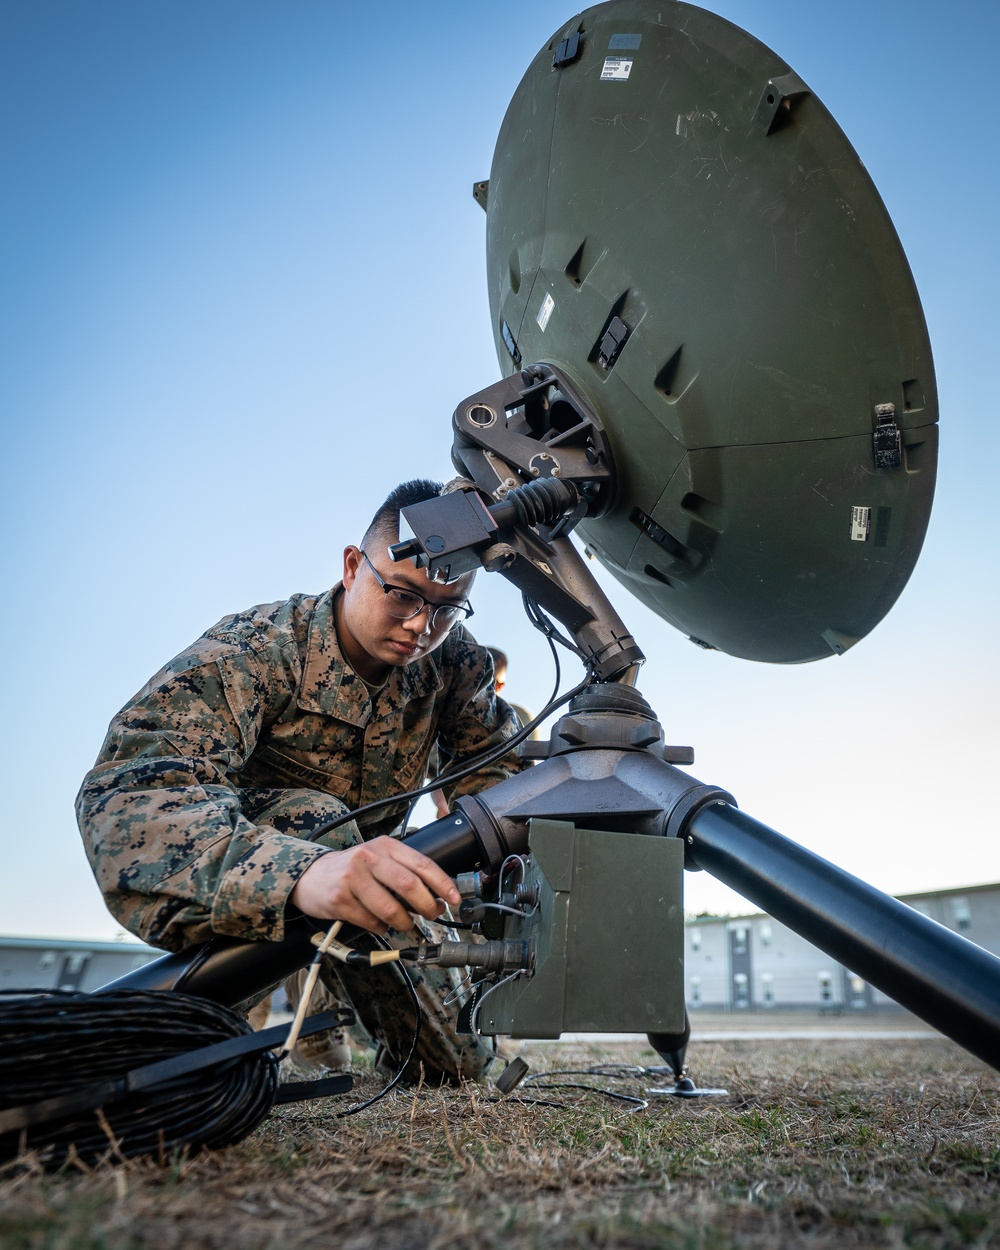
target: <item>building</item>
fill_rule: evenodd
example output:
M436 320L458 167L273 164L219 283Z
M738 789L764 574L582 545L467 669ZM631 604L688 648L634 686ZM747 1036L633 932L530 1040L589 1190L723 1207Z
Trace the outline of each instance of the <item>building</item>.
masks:
M92 991L161 956L163 952L135 940L108 941L0 936L0 990L19 989L50 990L54 989Z
M696 916L685 923L685 987L690 1011L892 1012L899 1009L893 1000L827 956L808 941L764 913L743 916ZM92 941L0 936L0 989L64 989L90 992L161 956L163 952L134 940ZM1000 883L899 896L902 902L1000 956Z
M691 1011L720 1011L887 1012L900 1010L894 1001L830 958L804 938L763 913L740 917L696 916L685 924L685 970L687 1003ZM995 954L1000 955L1000 883L898 896L901 901Z

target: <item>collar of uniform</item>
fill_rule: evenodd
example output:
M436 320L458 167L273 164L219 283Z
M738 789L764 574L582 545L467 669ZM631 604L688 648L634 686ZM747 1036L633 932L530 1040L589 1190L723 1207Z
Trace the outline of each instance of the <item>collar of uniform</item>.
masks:
M343 590L339 584L317 600L310 619L302 681L296 704L303 710L317 712L359 726L367 725L372 713L372 705L366 686L343 657L337 637L334 614L335 600ZM393 668L382 691L391 693L403 702L432 693L442 687L443 681L432 653L404 667Z

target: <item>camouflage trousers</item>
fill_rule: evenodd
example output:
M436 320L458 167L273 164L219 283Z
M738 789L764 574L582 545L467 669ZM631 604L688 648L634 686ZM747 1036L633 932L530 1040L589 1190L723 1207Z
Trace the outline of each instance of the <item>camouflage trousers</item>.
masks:
M406 1079L417 1079L422 1065L424 1079L433 1083L481 1080L494 1056L490 1043L478 1036L457 1033L457 1015L461 997L461 970L407 965L405 974L396 962L373 969L352 968L328 958L311 999L310 1012L325 1010L340 1003L350 1004L367 1033L383 1048L383 1066L397 1070L407 1058L417 1026L417 1014L407 975L419 1006L419 1039ZM241 808L250 820L311 841L313 831L349 810L337 799L320 791L255 788L241 791ZM402 948L440 939L440 927L416 918L414 927L404 932L390 931L386 939L391 945ZM362 840L354 822L350 822L315 839L318 844L344 850ZM371 950L377 945L371 936L363 933L349 941L357 949ZM291 1002L299 1001L301 974L295 974L286 985ZM320 1053L323 1044L317 1039L309 1052Z

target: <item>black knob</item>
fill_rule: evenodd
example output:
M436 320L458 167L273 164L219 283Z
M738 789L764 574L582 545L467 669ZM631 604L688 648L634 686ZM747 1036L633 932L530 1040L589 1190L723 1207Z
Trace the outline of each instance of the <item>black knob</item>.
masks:
M411 558L416 558L422 554L421 544L415 537L397 543L389 547L388 552L392 561L397 562Z

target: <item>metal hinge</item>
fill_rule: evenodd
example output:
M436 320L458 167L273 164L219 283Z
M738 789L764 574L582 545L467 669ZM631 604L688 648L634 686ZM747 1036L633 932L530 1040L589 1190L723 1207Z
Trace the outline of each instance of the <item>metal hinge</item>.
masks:
M899 467L902 461L901 452L901 435L895 416L895 406L890 403L876 405L875 410L876 423L873 435L874 460L877 468L890 469Z
M554 52L552 64L552 68L561 68L573 62L580 55L581 36L579 32L574 32L559 43Z

